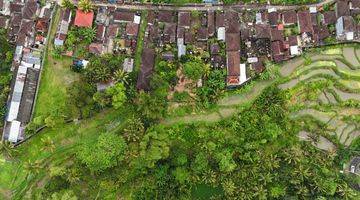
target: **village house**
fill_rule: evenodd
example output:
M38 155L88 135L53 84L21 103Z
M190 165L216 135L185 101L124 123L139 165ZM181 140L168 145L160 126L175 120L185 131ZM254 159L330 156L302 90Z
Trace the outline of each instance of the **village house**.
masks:
M287 10L289 11L284 11L282 14L282 21L285 26L295 25L293 24L297 23L297 15L296 11L292 10Z
M54 44L56 46L60 46L64 45L64 44L68 31L71 20L71 10L67 9L63 10L61 10L60 17L61 20L58 26L57 32L55 37Z
M347 40L349 41L354 39L355 35L356 28L354 20L351 16L341 16L341 17L337 19L336 28L336 35L338 40Z
M84 12L78 9L76 12L74 23L75 26L80 27L86 27L84 28L92 27L93 20L94 16L94 12Z

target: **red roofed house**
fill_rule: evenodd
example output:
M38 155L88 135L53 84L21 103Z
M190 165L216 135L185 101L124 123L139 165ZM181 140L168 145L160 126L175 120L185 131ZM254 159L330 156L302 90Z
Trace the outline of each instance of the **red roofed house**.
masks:
M75 18L74 25L80 27L91 27L93 22L94 14L93 12L88 12L86 13L78 9L76 12L76 16Z

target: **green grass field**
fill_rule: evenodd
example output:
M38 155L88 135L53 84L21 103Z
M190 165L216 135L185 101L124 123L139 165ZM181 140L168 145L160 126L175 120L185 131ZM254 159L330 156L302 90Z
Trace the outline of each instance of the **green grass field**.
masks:
M72 58L63 56L58 59L53 58L52 52L54 49L53 40L57 29L57 25L59 20L59 14L60 9L58 9L52 22L53 22L51 29L48 48L45 54L44 64L38 93L36 106L35 108L34 117L41 116L45 117L55 112L60 112L64 111L66 107L65 103L66 95L66 87L73 81L78 79L78 75L70 70L70 67L72 63Z

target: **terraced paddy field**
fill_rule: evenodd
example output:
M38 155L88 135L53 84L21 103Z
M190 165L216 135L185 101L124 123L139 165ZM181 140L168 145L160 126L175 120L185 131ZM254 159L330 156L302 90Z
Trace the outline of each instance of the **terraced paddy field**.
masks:
M216 111L210 111L203 113L197 113L182 117L165 119L164 123L169 125L175 123L191 123L202 122L211 123L222 120L240 112L253 101L268 87L274 84L282 90L286 91L289 95L288 107L291 112L290 116L297 123L301 125L303 130L299 131L299 139L309 141L315 146L323 150L334 151L341 146L348 147L359 135L360 123L360 53L359 46L347 46L343 47L334 47L327 49L309 53L304 57L299 57L285 63L280 67L279 72L280 77L264 81L255 81L252 88L245 92L229 95L220 100ZM310 122L313 126L309 126ZM317 134L321 131L321 135ZM317 136L315 138L310 135Z
M328 151L335 151L340 147L348 147L360 134L360 51L357 47L351 46L346 46L326 50L308 55L308 58L298 58L288 62L281 67L280 72L282 77L279 81L278 88L287 91L291 97L287 105L291 111L291 118L301 126L301 130L298 135L300 140L308 141L317 148Z

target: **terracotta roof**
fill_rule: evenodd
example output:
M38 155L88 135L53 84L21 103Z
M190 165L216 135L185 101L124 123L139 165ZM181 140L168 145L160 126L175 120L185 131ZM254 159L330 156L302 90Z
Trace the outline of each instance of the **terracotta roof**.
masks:
M293 10L288 10L290 11L286 11L282 13L283 18L283 22L286 24L292 24L297 23L297 15L295 11Z
M140 90L150 90L150 82L151 76L153 72L154 65L155 59L155 50L153 49L148 48L144 48L142 54L142 60L140 72L138 76L137 83L137 89Z
M98 55L102 54L103 48L103 47L102 43L91 43L89 46L89 52L94 54Z
M12 15L10 22L11 27L20 26L22 17L21 18L21 14L17 13L16 13Z
M113 19L114 21L125 22L133 22L134 18L134 15L136 15L132 12L125 11L121 10L117 10L113 15Z
M337 20L335 11L327 11L323 13L324 19L324 21L323 21L325 25L334 24L336 23L336 19Z
M138 34L138 30L139 26L138 24L131 22L130 22L126 24L126 34L130 36L136 36Z
M96 29L96 38L99 42L100 41L104 38L105 29L105 26L102 24L97 24Z
M227 75L230 76L239 76L240 74L240 53L237 51L228 51L227 54Z
M348 3L348 0L338 0L336 3L336 9L337 17L346 16L350 15L350 11Z
M178 15L178 26L181 27L190 27L191 21L191 19L190 12L179 12Z
M75 18L74 25L80 27L91 27L92 25L93 20L94 16L94 12L90 12L86 13L78 9L76 12L76 16Z
M266 38L270 39L271 35L270 30L270 26L266 24L262 25L264 24L256 24L255 27L255 38Z
M226 50L229 51L236 51L240 50L240 34L238 33L227 33L225 39L226 37Z
M305 32L309 33L313 33L313 29L311 20L311 16L309 12L310 11L299 11L298 14L298 18L300 29L300 33L304 33Z
M39 19L37 22L35 27L36 31L41 32L47 32L48 28L48 20L46 19Z

